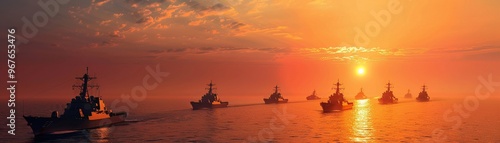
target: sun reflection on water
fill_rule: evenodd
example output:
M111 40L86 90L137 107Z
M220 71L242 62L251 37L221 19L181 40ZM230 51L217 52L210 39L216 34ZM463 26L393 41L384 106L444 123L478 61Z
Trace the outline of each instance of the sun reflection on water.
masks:
M355 102L353 121L354 120L352 128L353 137L352 135L351 140L354 142L366 142L371 141L373 128L371 118L370 116L371 112L370 106L371 107L369 100L371 99L365 99L363 100L356 100L356 104Z
M112 129L110 129L114 127L101 127L103 128L99 128L93 129L89 131L90 135L90 139L96 142L109 142L110 134L112 131Z

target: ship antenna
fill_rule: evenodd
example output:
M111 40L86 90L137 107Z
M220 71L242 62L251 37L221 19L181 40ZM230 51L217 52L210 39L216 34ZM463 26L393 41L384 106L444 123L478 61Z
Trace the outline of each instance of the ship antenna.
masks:
M213 88L214 83L213 85L212 81L212 79L209 84L206 84L210 87L208 88L209 92L208 93L212 94Z
M387 91L390 91L391 86L390 81L390 79L387 85Z

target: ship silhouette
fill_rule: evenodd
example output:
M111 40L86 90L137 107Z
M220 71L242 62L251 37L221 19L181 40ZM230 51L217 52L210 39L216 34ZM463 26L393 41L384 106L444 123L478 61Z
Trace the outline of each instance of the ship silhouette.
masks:
M412 93L411 95L410 91L409 89L407 94L405 94L405 98L412 98Z
M340 85L339 81L335 84L336 86L335 88L336 92L332 94L327 102L321 102L320 104L324 112L327 112L339 110L343 110L352 109L353 104L352 102L348 102L344 97L343 93L340 92Z
M366 99L367 98L364 93L362 88L361 88L359 93L355 96L355 99L358 100Z
M107 109L103 101L100 97L96 97L89 94L89 88L97 88L100 86L94 85L90 85L89 82L91 80L96 79L96 77L89 77L88 72L88 66L87 71L82 77L75 78L84 82L80 85L73 85L73 88L80 89L80 94L71 100L71 102L67 104L63 114L59 116L58 111L53 111L50 117L27 116L23 115L24 119L29 123L27 125L31 127L34 135L37 136L49 134L57 132L71 131L87 129L97 128L110 125L121 122L125 121L127 114L126 112L121 112L115 113Z
M393 91L390 90L391 86L391 85L390 81L387 85L386 83L387 87L387 91L385 91L382 95L382 97L378 99L379 103L384 104L390 104L397 103L398 99L399 98L397 98L393 95Z
M426 102L430 100L430 98L427 93L426 88L426 87L424 84L422 87L423 90L419 93L419 96L415 99L418 101L422 102Z
M263 99L265 103L265 104L280 103L287 103L288 101L288 99L283 98L281 94L282 93L279 93L278 89L280 88L277 85L273 88L275 89L274 93L271 94L269 98L265 98Z
M307 100L317 100L322 99L316 95L316 93L315 89L311 95L306 97Z
M204 95L202 97L198 102L193 102L195 101L190 102L193 108L193 110L196 110L204 108L223 108L228 106L228 102L222 102L218 96L217 93L214 93L214 89L216 89L212 87L216 85L211 82L208 84L206 84L210 87L206 89L209 91Z

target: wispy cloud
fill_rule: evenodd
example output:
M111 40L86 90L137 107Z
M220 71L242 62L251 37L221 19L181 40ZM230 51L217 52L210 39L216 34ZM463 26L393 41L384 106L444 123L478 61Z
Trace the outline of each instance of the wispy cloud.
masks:
M325 47L321 48L303 48L299 49L299 52L304 55L313 57L317 57L322 60L346 61L353 62L364 62L372 60L379 60L385 57L391 57L406 56L408 53L402 49L385 49L377 47L372 48L356 47Z
M188 1L187 4L190 8L196 11L197 17L197 18L201 18L214 15L221 15L233 10L232 8L223 4L219 3L215 4L211 6L206 6L196 1Z
M206 21L201 19L197 20L195 20L188 23L188 25L193 26L198 26L204 23L206 23Z

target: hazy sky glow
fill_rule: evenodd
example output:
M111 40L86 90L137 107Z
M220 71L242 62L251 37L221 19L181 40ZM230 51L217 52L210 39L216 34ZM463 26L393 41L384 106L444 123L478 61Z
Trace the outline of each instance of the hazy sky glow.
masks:
M395 83L396 90L401 97L408 88L415 90L424 83L429 84L429 91L443 93L472 93L477 82L477 77L491 73L500 80L500 49L500 1L490 0L469 1L465 0L449 1L383 0L354 0L350 1L332 0L124 0L103 0L81 1L71 0L68 4L60 6L60 11L26 44L19 46L18 61L20 84L25 87L24 94L49 96L68 93L73 82L70 77L81 74L86 65L99 76L105 93L114 96L129 92L132 87L141 83L142 78L146 73L144 67L160 64L163 69L171 74L159 88L152 91L151 95L191 96L197 98L203 94L204 84L212 80L220 85L219 90L231 98L237 95L268 96L275 83L283 86L282 92L298 96L306 96L315 89L326 97L333 82L339 79L345 83L347 92L353 95L362 87L372 96L380 96L388 79ZM23 27L22 16L32 19L33 13L43 9L34 1L16 1L10 0L0 6L7 22L2 22L2 27ZM357 74L359 66L365 67L363 77ZM56 92L53 88L64 89Z

